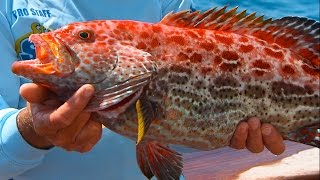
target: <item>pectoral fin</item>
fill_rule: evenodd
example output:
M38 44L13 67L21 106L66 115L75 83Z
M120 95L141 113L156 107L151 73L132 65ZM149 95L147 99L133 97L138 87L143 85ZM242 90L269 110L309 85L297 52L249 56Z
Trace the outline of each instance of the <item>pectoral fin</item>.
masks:
M135 143L139 144L143 138L147 131L154 117L154 113L153 108L151 103L145 100L137 100L136 105L137 118L138 126L138 131L137 142Z
M157 72L157 66L154 61L154 57L149 53L139 49L133 46L121 46L118 50L110 52L112 56L116 59L114 63L111 67L107 66L108 72L101 78L97 84L99 90L94 95L85 110L91 112L96 112L101 113L110 118L113 118L124 112L128 107L135 103L141 93L146 85L151 82L152 79ZM108 86L103 88L98 85L103 85Z
M134 96L135 93L142 89L145 85L149 83L152 75L153 74L149 72L138 76L136 76L124 82L105 89L100 91L95 94L94 95L86 108L86 110L91 112L93 111L97 111L106 109L121 102L122 101L131 96Z
M146 177L150 179L155 176L160 180L174 180L179 179L182 172L183 162L182 155L173 150L169 149L166 145L153 141L143 141L137 145L136 148L137 161L142 172Z

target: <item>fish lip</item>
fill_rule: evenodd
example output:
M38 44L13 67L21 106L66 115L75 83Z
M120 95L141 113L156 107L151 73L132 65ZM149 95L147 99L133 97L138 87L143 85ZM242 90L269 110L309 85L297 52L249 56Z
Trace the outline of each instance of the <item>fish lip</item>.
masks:
M34 60L38 61L39 64L45 64L53 62L53 59L49 58L48 59L48 54L42 53L45 52L50 52L50 54L54 54L53 53L48 43L42 38L40 34L31 34L28 40L34 44L36 57ZM29 63L36 64L36 62L35 62L31 62Z
M32 80L33 75L38 73L41 74L53 74L54 72L52 68L52 64L53 60L47 57L49 51L49 54L51 50L49 46L46 41L45 42L39 34L31 34L29 38L29 41L33 43L35 50L36 56L34 59L24 60L18 60L13 63L11 69L14 74L20 75Z
M54 49L55 48L51 47L49 43L58 44L62 43L61 39L51 34L47 33L45 34L31 34L29 38L29 42L30 40L34 45L35 48L36 58L35 60L40 60L38 61L42 64L50 63L56 60L57 53L53 53ZM75 53L67 46L63 46L65 49L68 55L67 56L73 58L71 59L75 59ZM46 54L45 54L41 52L46 52ZM56 49L55 49L56 52L58 50Z
M27 77L32 77L32 74L55 75L60 77L64 77L74 72L76 63L75 65L74 55L68 47L64 45L63 41L56 37L52 34L48 33L44 33L42 34L34 34L30 35L29 39L34 45L36 55L35 59L20 61L15 62L12 67L12 70L15 74L20 75ZM29 70L23 70L27 68Z
M49 44L41 37L41 34L31 34L29 38L29 41L33 43L35 48L36 58L28 60L17 61L13 63L11 68L12 72L18 75L21 75L25 77L34 81L33 76L36 74L41 74L48 75L57 73L53 66L54 58L53 53L51 49Z

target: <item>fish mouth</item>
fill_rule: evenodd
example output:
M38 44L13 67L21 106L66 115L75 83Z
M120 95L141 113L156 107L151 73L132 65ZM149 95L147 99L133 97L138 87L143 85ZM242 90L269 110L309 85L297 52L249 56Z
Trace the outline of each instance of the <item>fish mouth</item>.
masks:
M31 35L29 39L30 41L34 43L36 56L36 59L32 60L36 63L38 63L42 65L51 64L52 64L53 60L53 59L50 58L50 54L52 54L52 51L47 41L46 41L39 35Z
M70 74L74 71L75 67L73 61L73 57L69 49L65 46L63 44L59 39L50 34L43 33L45 34L34 34L30 35L29 40L33 43L35 48L36 58L34 59L14 62L12 66L12 72L18 75L26 76L26 78L30 78L31 75L37 74L46 75L50 75L65 76Z

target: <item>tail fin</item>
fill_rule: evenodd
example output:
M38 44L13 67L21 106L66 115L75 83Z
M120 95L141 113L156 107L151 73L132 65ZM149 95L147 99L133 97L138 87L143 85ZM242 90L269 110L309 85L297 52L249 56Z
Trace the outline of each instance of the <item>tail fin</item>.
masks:
M308 126L307 126L300 128L297 130L293 132L289 133L288 137L286 137L290 140L313 146L320 148L320 123L319 123Z

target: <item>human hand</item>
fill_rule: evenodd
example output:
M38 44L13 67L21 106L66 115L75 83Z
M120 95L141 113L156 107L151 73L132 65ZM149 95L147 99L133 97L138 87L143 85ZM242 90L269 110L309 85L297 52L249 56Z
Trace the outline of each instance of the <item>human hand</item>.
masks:
M97 143L101 136L102 132L102 124L90 119L91 113L83 111L84 109L94 93L94 88L90 85L84 85L68 100L64 103L61 103L55 95L45 88L39 85L32 83L28 84L24 84L20 89L20 93L27 102L27 108L19 113L17 120L20 132L26 141L33 146L39 148L46 148L52 146L59 146L66 150L71 151L86 152L92 149L93 146Z
M237 127L234 133L230 143L230 147L237 149L242 149L246 148L250 151L254 153L258 153L263 151L264 147L265 147L271 152L276 155L283 153L285 149L285 145L282 137L272 125L266 123L261 125L260 119L256 118L251 118L246 122L240 122Z

